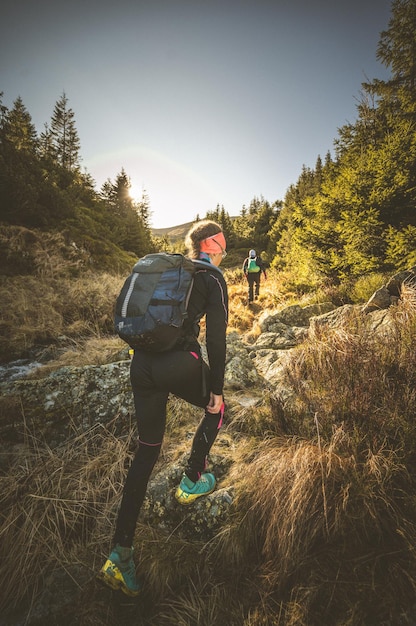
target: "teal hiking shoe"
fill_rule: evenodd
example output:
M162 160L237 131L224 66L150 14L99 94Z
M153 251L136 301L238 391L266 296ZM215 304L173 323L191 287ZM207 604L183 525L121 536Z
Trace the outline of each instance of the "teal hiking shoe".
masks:
M117 544L110 554L107 560L97 576L99 580L114 590L120 590L128 596L136 596L140 593L140 588L137 582L136 577L135 565L133 558L133 548L129 548L123 547Z
M193 502L198 498L202 496L207 495L215 489L216 483L216 479L212 473L203 473L197 482L192 481L184 474L180 483L175 493L175 497L178 502L183 505L191 504Z

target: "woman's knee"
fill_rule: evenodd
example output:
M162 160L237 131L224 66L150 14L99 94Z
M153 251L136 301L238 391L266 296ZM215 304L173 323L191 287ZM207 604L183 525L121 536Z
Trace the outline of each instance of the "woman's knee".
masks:
M161 443L155 444L147 444L139 439L138 446L136 450L135 455L130 468L130 473L135 474L147 473L151 472L159 456L161 448Z

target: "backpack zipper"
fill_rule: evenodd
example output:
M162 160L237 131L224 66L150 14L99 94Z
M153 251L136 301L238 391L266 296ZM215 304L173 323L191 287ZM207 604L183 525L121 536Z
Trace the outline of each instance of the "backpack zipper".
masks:
M127 292L121 308L121 316L123 317L127 317L127 310L129 302L134 286L136 279L138 278L139 274L135 272L132 276L132 278Z

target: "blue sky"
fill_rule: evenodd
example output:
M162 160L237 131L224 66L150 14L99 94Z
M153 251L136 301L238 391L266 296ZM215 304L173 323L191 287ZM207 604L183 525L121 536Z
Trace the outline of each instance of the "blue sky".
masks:
M388 77L386 69L375 59L380 32L389 26L391 0L150 0L146 1L67 0L23 0L3 7L0 25L0 87L5 105L10 108L20 95L39 133L49 122L56 102L64 91L73 110L81 144L81 166L91 174L98 190L106 179L114 180L123 167L132 180L132 192L139 198L145 189L150 201L152 226L159 229L189 221L220 204L231 215L237 215L253 198L262 196L270 202L284 198L287 188L297 181L303 165L314 168L317 156L332 151L339 127L356 119L356 107L363 80Z

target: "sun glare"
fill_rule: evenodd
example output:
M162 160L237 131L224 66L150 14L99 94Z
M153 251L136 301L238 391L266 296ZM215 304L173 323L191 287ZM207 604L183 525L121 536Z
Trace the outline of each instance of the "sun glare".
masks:
M138 202L142 199L143 191L142 187L136 184L132 183L131 182L131 186L129 190L129 194L132 200L137 203Z

